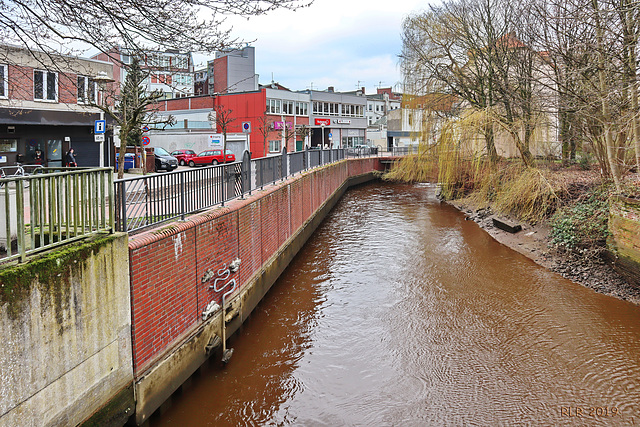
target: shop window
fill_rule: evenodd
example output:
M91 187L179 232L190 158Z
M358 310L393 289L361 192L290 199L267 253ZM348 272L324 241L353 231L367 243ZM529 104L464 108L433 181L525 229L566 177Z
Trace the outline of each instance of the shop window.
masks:
M49 71L34 70L34 100L49 101L57 101L57 86L58 78L57 73Z
M8 96L8 69L7 65L0 65L0 98L7 98Z
M0 152L17 152L18 143L18 139L0 139Z

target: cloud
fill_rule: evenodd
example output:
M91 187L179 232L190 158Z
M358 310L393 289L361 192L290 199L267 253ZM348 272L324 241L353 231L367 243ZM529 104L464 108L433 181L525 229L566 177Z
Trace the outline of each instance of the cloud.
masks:
M367 93L373 93L380 81L385 86L391 86L401 80L397 57L401 49L401 25L404 17L421 5L417 0L403 0L402 3L377 0L317 0L309 7L296 11L278 10L264 16L254 17L248 20L230 17L228 22L233 25L233 35L244 40L255 41L251 44L256 47L256 71L260 76L260 83L269 83L273 72L274 80L294 90L308 89L313 81L314 89L325 89L330 85L341 91L355 90L358 85L367 87ZM196 64L206 58L196 55Z

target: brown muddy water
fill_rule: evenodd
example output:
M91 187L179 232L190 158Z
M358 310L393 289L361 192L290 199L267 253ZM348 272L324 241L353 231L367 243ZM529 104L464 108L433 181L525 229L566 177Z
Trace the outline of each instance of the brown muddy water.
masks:
M500 425L640 425L640 306L596 293L548 271L496 241L452 207L437 202L432 185L371 184L350 190L318 229L230 344L236 351L225 369L215 360L181 393L173 397L171 406L152 417L151 426L251 425L353 426Z

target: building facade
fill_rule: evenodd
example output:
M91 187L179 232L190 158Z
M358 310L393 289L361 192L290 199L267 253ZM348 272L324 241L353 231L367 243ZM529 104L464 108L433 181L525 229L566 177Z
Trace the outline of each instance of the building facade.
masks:
M308 90L303 93L309 93L311 105L309 120L309 125L312 131L311 136L311 147L353 147L359 145L365 145L366 139L367 120L364 115L367 101L365 96L354 94L336 93L331 86L325 91Z
M255 91L231 93L160 101L157 106L159 115L172 115L176 120L176 124L163 130L158 129L150 131L151 145L159 145L170 151L185 148L198 152L209 148L213 141L220 138L222 131L214 116L222 112L229 111L229 118L227 128L227 147L233 151L237 158L248 148L254 158L267 156L271 154L280 154L284 147L289 152L302 150L305 146L310 144L310 137L305 138L301 129L309 128L310 99L308 94L293 92L277 84L273 84Z
M222 52L217 52L214 60L208 62L208 94L245 92L258 90L258 76L255 72L255 47L247 46L241 49Z
M147 92L158 91L162 93L162 99L169 99L193 96L194 92L194 70L192 53L183 53L173 50L165 51L146 51L138 55L141 68L148 76L144 85ZM113 77L116 82L123 84L127 73L126 66L132 63L132 53L122 48L115 48L109 52L96 55L91 58L113 63Z
M0 166L10 166L19 163L30 164L42 162L45 166L63 166L65 152L74 147L78 166L100 166L100 159L108 157L107 144L97 143L93 134L95 121L101 118L99 110L91 105L99 101L100 89L93 78L102 73L110 78L113 74L113 64L103 61L64 56L53 56L6 45L0 47L2 59L6 62L0 66ZM38 154L43 160L37 159Z

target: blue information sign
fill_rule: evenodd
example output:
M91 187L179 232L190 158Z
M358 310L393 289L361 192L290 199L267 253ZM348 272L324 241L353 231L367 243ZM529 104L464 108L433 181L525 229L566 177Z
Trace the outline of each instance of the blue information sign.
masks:
M104 134L106 129L106 120L95 120L94 129L94 133L97 134Z

